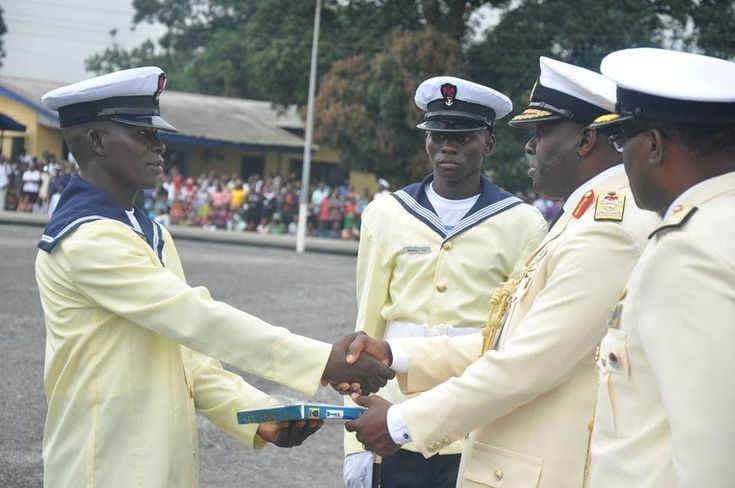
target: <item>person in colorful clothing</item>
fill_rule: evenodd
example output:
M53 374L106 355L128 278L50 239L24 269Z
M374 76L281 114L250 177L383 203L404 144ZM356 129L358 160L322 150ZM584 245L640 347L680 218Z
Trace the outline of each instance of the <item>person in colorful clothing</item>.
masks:
M428 79L419 85L415 97L416 105L425 112L424 121L417 127L425 131L425 147L433 172L422 180L374 201L363 211L357 269L358 330L378 338L453 336L469 334L478 337L486 320L490 298L501 283L517 275L523 263L546 232L546 223L539 212L516 197L500 189L482 174L483 163L492 151L495 142L494 123L511 111L513 105L506 96L490 88L454 77L444 76ZM459 441L443 447L438 456L426 459L420 453L421 446L408 444L396 455L383 460L381 484L382 488L405 487L454 487L463 443ZM365 451L352 434L346 436L345 482L350 487L370 487L372 455ZM394 382L379 392L394 403L406 399Z

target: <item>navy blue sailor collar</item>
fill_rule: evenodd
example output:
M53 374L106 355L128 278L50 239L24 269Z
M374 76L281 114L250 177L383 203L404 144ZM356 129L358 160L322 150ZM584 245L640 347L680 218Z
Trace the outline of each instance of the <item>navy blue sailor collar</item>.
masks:
M447 232L429 200L425 190L426 186L432 182L434 176L432 172L420 182L408 185L392 194L405 209L416 218L423 222L440 235L445 240L455 236L469 229L487 219L523 202L521 199L501 189L482 174L480 175L481 183L481 191L478 200L454 228Z
M124 209L115 203L108 194L92 185L79 176L73 176L64 190L60 198L55 211L46 226L38 246L41 250L51 253L56 244L69 235L79 226L85 223L98 220L114 220L124 223L146 240L148 244L156 253L159 259L163 263L162 255L164 243L162 236L162 231L159 224L150 220L138 206L134 207L133 214L141 229L136 229Z

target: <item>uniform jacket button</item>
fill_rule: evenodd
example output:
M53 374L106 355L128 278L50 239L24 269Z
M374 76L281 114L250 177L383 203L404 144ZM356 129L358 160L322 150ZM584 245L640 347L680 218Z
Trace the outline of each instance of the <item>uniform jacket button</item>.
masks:
M436 285L436 290L441 293L445 292L447 288L447 287L446 283L442 282L441 282Z
M498 481L502 480L504 475L503 471L500 469L495 469L493 473L495 479Z
M453 243L450 241L446 241L442 246L442 248L446 251L450 251L453 247Z

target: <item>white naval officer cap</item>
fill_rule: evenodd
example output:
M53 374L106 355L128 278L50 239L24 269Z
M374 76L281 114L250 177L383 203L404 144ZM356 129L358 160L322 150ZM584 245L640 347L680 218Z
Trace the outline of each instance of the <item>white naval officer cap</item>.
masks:
M614 113L604 115L595 120L593 127L619 124L624 121L633 119L662 120L677 122L708 123L735 123L735 63L717 58L696 54L653 48L633 48L614 52L603 58L601 65L602 74L613 80L617 86L617 104Z
M159 67L140 67L111 73L57 88L43 95L42 102L49 109L58 111L61 128L98 120L108 120L131 125L155 128L163 131L178 132L176 128L160 116L159 97L164 89L166 81L166 74Z
M614 111L616 96L616 84L602 75L584 68L542 56L539 60L540 68L540 75L531 92L529 107L523 112L509 120L509 126L531 126L539 122L564 118L573 120L587 126L600 116Z
M416 126L421 129L446 132L459 132L474 131L487 128L492 130L495 120L502 118L512 110L512 103L507 96L491 88L473 82L450 76L438 76L426 80L419 85L416 91L414 100L418 108L426 112L423 122Z

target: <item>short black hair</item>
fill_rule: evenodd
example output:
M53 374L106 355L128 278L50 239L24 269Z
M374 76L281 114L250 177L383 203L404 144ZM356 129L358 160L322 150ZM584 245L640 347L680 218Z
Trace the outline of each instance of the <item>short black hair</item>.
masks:
M676 138L683 148L693 157L707 157L725 153L735 153L735 123L677 122L658 120L645 121L639 120L636 125L660 128L671 137Z

